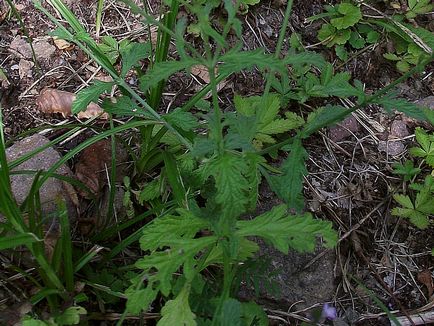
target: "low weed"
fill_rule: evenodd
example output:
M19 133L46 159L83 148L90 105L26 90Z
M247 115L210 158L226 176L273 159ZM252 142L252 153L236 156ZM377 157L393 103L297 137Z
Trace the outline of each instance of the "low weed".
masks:
M398 13L391 17L366 4L345 2L332 6L325 6L326 12L306 19L312 21L323 19L327 19L318 32L318 39L329 48L333 47L338 58L345 62L354 51L363 51L370 45L375 45L383 41L388 43L386 51L383 55L385 59L396 62L396 69L402 73L409 71L410 67L416 65L425 57L431 56L434 43L434 36L426 29L409 24L408 20L427 13L433 9L433 5L428 1L417 1L409 0L406 9L399 7ZM370 16L364 17L361 10L361 6L365 6L378 14L377 19Z
M125 199L130 219L97 234L94 238L103 241L132 225L137 226L136 230L120 243L113 245L103 259L103 263L110 261L132 243L139 241L142 255L128 271L128 288L122 293L126 281L116 282L114 272L94 273L88 265L96 253L89 251L76 258L71 254L72 247L67 220L61 210L63 250L68 249L60 260L64 272L60 275L47 260L40 243L42 230L27 224L9 189L9 166L4 155L5 145L1 143L1 161L0 211L8 220L8 229L15 232L14 244L25 244L36 258L44 284L40 289L51 304L53 320L59 325L76 324L84 310L76 305L83 297L73 297L75 278L79 270L88 271L88 285L102 290L94 280L107 279L104 294L127 300L125 311L117 324L122 323L128 314L138 315L152 307L160 310L159 325L266 325L268 321L262 309L255 302L239 302L237 292L244 263L253 261L259 246L253 239L260 238L285 254L292 248L300 252L312 252L318 244L330 249L337 243L337 233L330 222L318 219L304 209L303 178L307 173L306 162L309 155L303 142L322 128L338 123L354 111L371 104L381 105L388 111L397 110L417 119L433 121L432 112L395 97L393 87L416 73L433 60L433 55L421 56L417 64L388 86L373 94L365 94L362 82L352 79L348 72L339 72L319 54L294 47L282 52L293 1L288 1L275 53L267 54L264 49L244 50L241 40L242 25L237 13L257 1L171 1L166 14L158 20L148 14L147 10L128 0L123 0L133 13L142 16L144 25L158 26L157 44L119 41L109 36L102 36L99 43L93 39L70 10L59 0L48 1L67 23L66 27L36 0L33 4L58 26L52 34L78 46L113 78L112 82L97 81L79 92L72 109L76 113L105 94L102 106L112 117L132 119L126 123L118 125L112 119L110 129L88 139L66 155L45 174L36 178L31 198L36 198L39 187L61 165L88 146L103 138L113 137L127 130L135 131L138 147L134 155L134 173L124 181L127 190ZM377 42L379 36L369 22L364 23L359 7L343 2L336 7L328 7L326 17L332 18L322 33L330 46L348 43L360 46L362 41L355 36L363 35L363 42ZM176 73L188 73L196 66L206 67L210 82L187 102L165 114L161 114L160 103L166 80ZM256 68L265 80L264 92L259 96L244 97L234 93L232 108L222 108L218 96L218 83L234 74ZM315 107L309 112L297 113L290 111L290 101L303 103L316 98L353 98L357 104L350 109L334 104ZM188 21L176 16L180 5L195 17L203 48L197 49L183 39ZM262 214L256 213L260 185L265 181L283 203ZM136 73L140 80L137 90L124 81L128 73ZM225 12L218 27L210 18L217 6ZM173 59L167 54L170 40L176 44L177 56ZM280 166L269 165L269 158L282 157ZM136 206L148 208L147 212L134 216ZM61 311L59 301L72 303L66 310ZM137 224L150 216L154 218L147 224ZM207 93L211 93L211 102L206 101ZM106 96L114 90L115 97Z
M414 158L418 158L421 162L420 167L415 167L413 161L408 160L401 164L397 164L393 167L396 174L403 175L405 182L411 181L408 186L409 194L397 194L392 198L400 205L392 210L393 215L409 219L412 224L421 229L429 227L432 223L431 217L434 215L434 181L433 177L434 161L434 135L428 133L418 126L415 132L417 142L419 146L411 148L409 152ZM421 173L423 167L427 167L432 172L425 175L423 182L416 182Z

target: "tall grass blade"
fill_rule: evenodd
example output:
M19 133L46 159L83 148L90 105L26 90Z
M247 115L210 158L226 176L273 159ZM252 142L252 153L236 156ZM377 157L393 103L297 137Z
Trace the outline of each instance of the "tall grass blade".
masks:
M37 237L32 233L23 233L17 235L2 237L0 240L0 250L8 249L17 247L23 245L29 245L35 242L41 242L42 240Z
M98 0L98 2L97 9L95 26L96 30L96 38L99 38L100 34L100 30L101 26L102 15L104 0Z
M67 291L72 292L74 289L74 277L73 258L72 251L73 247L71 237L71 231L65 202L60 199L57 203L59 215L59 219L61 228L61 232L60 241L62 242L63 262L63 275L65 282Z

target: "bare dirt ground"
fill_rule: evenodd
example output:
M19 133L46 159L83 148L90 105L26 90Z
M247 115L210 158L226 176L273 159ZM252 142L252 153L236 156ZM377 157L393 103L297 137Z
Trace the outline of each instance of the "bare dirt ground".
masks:
M351 118L339 126L325 130L305 142L309 154L308 175L305 180L305 195L308 200L307 209L315 213L318 217L331 220L340 233L340 240L332 259L333 294L327 301L337 307L339 316L348 324L371 325L388 324L388 318L365 288L369 289L391 310L410 315L414 313L433 310L434 302L428 296L429 288L420 280L421 274L433 274L434 258L429 254L434 242L434 229L418 230L406 221L390 215L394 204L392 194L402 188L402 179L392 174L392 163L404 161L408 156L407 149L413 145L414 129L419 124L399 114L388 115L377 107L370 107L362 111L355 112ZM10 140L24 132L42 125L55 125L66 121L62 116L45 116L36 109L35 99L44 86L74 92L86 86L93 78L104 78L104 73L76 47L59 48L48 34L55 27L28 1L22 0L15 3L29 35L34 41L37 61L36 66L26 44L26 37L15 18L11 17L5 2L0 2L0 67L7 76L1 83L0 96L4 119L6 138ZM364 83L369 93L383 87L399 76L393 65L382 57L380 47L365 52L339 67L333 52L317 44L316 36L319 24L305 24L305 18L322 12L323 0L295 1L290 29L301 34L304 46L320 52L332 62L336 62L336 69L347 70ZM246 49L263 47L273 52L285 9L278 3L286 1L263 1L243 16L243 39ZM140 23L122 3L106 0L101 35L110 35L116 38L146 39L146 32L140 28ZM255 71L231 76L220 94L222 103L229 105L234 93L245 95L259 95L264 83ZM187 100L198 87L198 79L181 74L169 80L161 110L165 111ZM399 87L401 94L412 101L422 100L434 95L434 82L433 65ZM302 316L309 308L298 309L288 300L271 301L266 297L263 302L270 305L269 315L274 317L276 324L295 324L299 322L297 316ZM94 36L96 1L68 1L87 30ZM306 270L327 253L319 251L305 263ZM267 206L268 196L264 189L262 207ZM305 109L293 102L291 110L298 111ZM321 285L310 284L312 291L321 291ZM419 22L423 26L429 25L429 17ZM325 302L314 302L311 307L315 308ZM152 5L157 13L158 3L153 1ZM188 40L198 42L193 36L187 35ZM136 82L133 75L129 83L134 86ZM350 106L354 104L348 101L341 104ZM6 305L15 303L11 299Z

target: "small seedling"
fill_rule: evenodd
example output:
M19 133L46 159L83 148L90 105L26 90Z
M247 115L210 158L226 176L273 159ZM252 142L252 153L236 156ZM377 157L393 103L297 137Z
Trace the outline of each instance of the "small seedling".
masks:
M414 147L410 149L410 154L416 157L422 158L431 168L434 168L434 134L429 134L424 130L422 128L418 127L415 132L417 142L419 143L420 147Z
M349 3L342 3L336 6L325 6L326 13L309 18L308 21L313 21L320 18L328 18L330 19L329 23L324 23L318 33L318 39L328 47L335 47L336 54L341 60L346 61L348 58L348 53L345 46L349 46L353 49L362 49L368 44L374 44L379 40L380 34L369 24L363 21L362 14L360 8Z
M434 177L429 174L425 176L424 183L411 183L408 187L414 191L414 199L409 195L404 195L400 194L394 195L394 199L402 206L392 209L392 214L398 216L408 218L412 224L419 228L424 229L428 227L432 222L429 217L434 215ZM422 158L423 161L432 168L434 168L434 134L428 134L424 129L417 127L415 133L416 139L420 147L414 147L410 149L410 154L414 157ZM421 169L414 167L412 161L406 161L404 165L396 165L396 173L404 175L404 181L408 181L414 176L420 173Z
M398 163L394 164L393 166L394 170L393 173L404 176L404 181L409 181L420 172L421 172L421 169L419 168L414 167L414 163L410 160L406 160L404 164Z

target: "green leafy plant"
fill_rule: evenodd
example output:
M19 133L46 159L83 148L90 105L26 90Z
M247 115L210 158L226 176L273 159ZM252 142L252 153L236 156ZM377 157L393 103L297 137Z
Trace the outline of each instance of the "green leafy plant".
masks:
M380 35L371 25L362 20L362 14L360 8L350 3L342 3L335 6L325 6L326 12L309 18L308 21L313 21L322 18L327 18L331 20L327 23L323 24L318 32L318 39L328 47L335 47L336 54L341 60L346 61L348 57L348 54L345 48L345 45L349 45L354 49L362 49L368 44L376 43L379 39Z
M68 308L57 316L44 321L32 318L31 316L25 316L22 320L22 326L57 326L78 325L80 322L80 316L87 314L86 310L82 307L78 306L74 306Z
M429 216L434 215L434 182L432 176L428 175L423 184L412 184L409 186L416 191L414 202L408 195L399 195L401 194L394 195L394 198L402 207L397 207L392 210L392 214L398 216L408 218L412 224L421 229L427 228L430 224Z
M402 15L397 15L392 18L386 19L370 19L368 21L382 28L387 32L387 36L393 45L392 50L382 55L387 59L396 62L397 70L403 73L407 72L410 68L432 53L434 46L434 37L431 32L421 27L416 27L407 23ZM424 1L416 1L418 2L409 1L409 6L423 4Z
M404 181L409 181L415 176L421 172L420 168L415 167L413 161L409 160L405 160L404 164L398 163L393 164L394 171L392 171L396 174L401 175L404 177Z
M401 42L404 43L402 46L395 49L396 53L390 53L390 52L383 54L384 58L391 61L395 61L397 70L403 73L408 71L412 65L416 65L420 61L422 57L426 56L426 53L417 45L413 43L409 43Z
M134 264L134 273L129 274L131 286L119 295L123 284L116 283L110 275L98 275L114 288L105 289L107 294L128 299L120 324L128 313L138 314L149 309L153 302L161 303L161 318L157 325L235 324L244 325L266 325L267 321L262 309L253 302L239 302L236 290L240 263L252 260L259 247L254 238L260 238L283 253L293 250L304 252L314 250L318 242L329 249L337 242L337 235L330 222L317 219L304 208L303 183L308 155L303 142L317 131L340 121L353 112L369 104L378 104L390 110L394 109L422 120L427 119L429 113L391 94L391 89L432 61L433 57L425 58L396 81L372 95L365 94L361 82L351 80L350 73L338 72L318 54L304 51L299 46L281 54L292 7L292 1L288 1L275 52L270 54L263 49L243 50L242 41L228 43L229 32L241 39L241 23L236 16L242 3L230 1L170 1L168 14L159 21L131 1L125 0L132 12L143 17L144 24L158 26L159 34L156 50L149 45L106 38L99 44L93 40L74 15L60 0L49 1L68 23L66 27L35 0L35 5L57 25L56 35L76 44L113 78L113 82L95 82L78 93L72 109L76 114L91 102L98 102L102 94L118 90L114 97L105 96L102 106L110 115L131 118L129 122L117 125L111 120L109 129L88 139L69 152L48 171L35 180L35 192L57 168L88 146L103 138L112 137L112 148L116 146L114 135L130 131L139 145L132 155L136 172L124 182L127 189L125 200L130 209L130 219L101 232L93 239L106 240L134 225L135 230L119 243L109 243L110 252L104 255L102 263L107 263L130 245L139 241L142 255ZM5 145L0 150L0 212L6 216L20 238L14 238L15 243L25 243L37 258L47 290L56 292L46 296L52 307L52 318L59 316L58 298L69 302L77 271L86 270L94 254L89 252L76 259L67 251L63 256L64 279L60 280L36 246L41 235L27 237L28 230L12 197L9 187L9 169L14 166L4 158ZM190 69L199 65L207 69L210 82L187 102L165 114L161 114L160 104L166 80L175 74L189 73ZM264 93L259 96L234 97L235 112L221 106L218 95L218 84L233 73L256 68L265 79ZM361 20L360 9L347 3L338 6L331 16L331 26L337 30L352 28ZM354 97L358 103L351 109L329 104L313 105L310 112L296 114L290 110L289 101L304 103L317 98L332 98ZM195 18L203 46L204 54L185 41L186 20L176 18L180 3ZM283 203L261 214L255 213L261 182L266 182ZM225 9L226 19L219 27L213 23L211 14L218 5ZM135 72L138 76L140 93L125 81L126 74ZM66 248L72 248L67 221L63 218L64 233L62 241ZM168 47L171 41L175 42L177 57L169 58ZM279 157L282 163L272 166L267 163L270 157ZM210 273L217 281L206 285L205 279ZM141 210L151 209L135 216L134 204ZM146 70L141 70L140 60L146 60ZM212 93L210 103L205 101L208 93ZM116 162L112 157L112 172ZM62 265L59 258L55 266Z
M420 146L421 147L414 147L410 149L410 154L416 157L422 158L430 167L434 169L434 134L429 134L424 130L418 126L415 131L416 139Z
M392 209L392 214L398 216L408 218L412 224L419 228L424 229L428 227L432 223L429 217L434 215L434 180L432 175L427 174L423 184L415 183L410 183L409 188L415 192L409 195L398 194L394 195L394 199L402 206ZM434 135L430 134L418 127L415 132L417 142L419 143L420 147L414 147L410 149L410 154L415 157L420 158L432 169L434 168ZM418 168L414 168L412 163L407 163L403 166L398 166L397 173L404 174L404 181L408 181L422 171Z
M425 14L430 12L434 10L434 4L429 0L408 0L407 12L405 14L406 18L411 19L415 18L418 15Z
M374 19L372 18L363 18L360 8L350 3L342 3L335 6L325 6L326 12L309 18L308 21L313 21L325 18L330 20L323 24L318 32L318 39L328 47L334 47L337 56L343 61L348 61L348 48L352 51L356 50L360 50L371 44L379 42L381 29L387 33L385 36L390 38L393 44L393 50L382 55L388 60L395 61L397 69L403 73L409 71L410 67L415 65L432 52L434 38L430 32L420 27L415 27L403 22L404 16L398 15L391 18L386 17ZM409 1L406 19L413 18L418 14L428 13L433 8L429 1Z
M279 116L280 105L280 101L277 94L270 94L266 100L258 96L245 98L235 95L234 100L236 114L228 116L229 123L232 130L236 130L236 137L244 135L246 140L253 141L253 145L256 149L261 149L264 144L271 144L277 142L272 136L284 133L298 128L305 124L303 119L292 112L285 112L286 119ZM249 129L243 129L247 127ZM251 138L253 134L253 140Z

